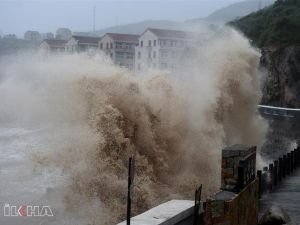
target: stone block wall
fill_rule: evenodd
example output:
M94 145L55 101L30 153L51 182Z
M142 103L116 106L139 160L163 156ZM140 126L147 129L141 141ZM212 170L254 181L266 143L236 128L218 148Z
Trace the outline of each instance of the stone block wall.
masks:
M205 225L256 225L258 218L259 181L255 176L256 152L256 147L254 146L236 145L223 149L222 154L221 183L221 191L207 199L205 209Z
M221 180L221 189L223 190L234 191L239 191L239 186L238 188L239 182L238 167L240 166L240 162L252 156L253 155L255 160L256 148L255 146L247 147L249 146L239 145L234 145L223 149L222 154L222 159ZM254 169L255 169L255 165L253 165ZM255 164L254 160L253 164Z
M257 224L258 216L258 199L259 183L258 179L255 179L240 192L236 193L225 191L219 192L210 198L206 200L205 217L205 225L253 225Z

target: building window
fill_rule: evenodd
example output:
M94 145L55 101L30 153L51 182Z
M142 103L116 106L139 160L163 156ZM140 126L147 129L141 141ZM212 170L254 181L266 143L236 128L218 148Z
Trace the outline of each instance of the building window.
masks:
M126 58L129 59L134 59L134 53L127 53Z
M141 57L141 52L138 52L138 59L142 58Z
M109 47L109 43L106 43L106 49L110 48Z
M161 57L165 57L164 58L168 57L168 51L164 50L165 51L161 51Z
M118 49L123 47L122 44L123 43L117 42L116 41L115 47Z
M148 46L151 47L151 40L148 41Z
M112 60L113 58L113 53L110 53L110 56Z
M125 54L126 53L122 52L117 51L116 53L115 51L115 55L116 59L120 60L124 59L125 55Z
M168 64L166 63L161 63L161 68L163 69L167 69L168 68Z
M153 58L156 58L156 51L154 51L153 54Z
M100 49L103 49L103 43L100 43Z
M113 46L113 43L110 43L110 47L112 50Z
M151 52L148 53L148 58L151 58Z
M140 44L141 47L143 47L143 41L141 41Z
M153 42L154 48L156 45L156 40L154 40Z

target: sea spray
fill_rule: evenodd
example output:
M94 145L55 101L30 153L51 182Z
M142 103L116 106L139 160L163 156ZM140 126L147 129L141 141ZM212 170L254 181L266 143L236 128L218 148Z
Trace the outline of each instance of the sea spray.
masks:
M0 106L0 123L9 122L19 126L44 128L50 132L45 142L48 148L30 150L30 155L33 163L39 168L43 167L60 169L65 178L63 188L56 187L60 192L51 197L60 201L63 196L64 214L70 217L57 217L55 223L67 223L72 216L82 224L113 224L125 218L127 174L127 161L129 156L135 156L136 164L133 205L134 214L140 213L153 206L172 198L193 198L194 188L202 182L204 189L204 197L217 190L219 186L221 149L227 145L241 143L261 146L264 140L267 127L265 121L257 114L256 107L261 97L261 75L258 69L259 53L253 49L245 38L233 30L225 29L200 46L196 46L191 54L187 53L175 72L152 71L142 76L133 75L130 71L118 67L99 56L92 57L84 55L55 55L51 56L31 55L19 56L1 68L1 79L0 94L4 97Z

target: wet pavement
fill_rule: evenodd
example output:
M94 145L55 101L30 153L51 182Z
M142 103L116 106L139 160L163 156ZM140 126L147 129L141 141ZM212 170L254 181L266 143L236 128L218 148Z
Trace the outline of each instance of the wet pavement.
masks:
M290 217L294 225L295 224L300 224L300 173L300 169L298 169L295 171L281 182L279 185L270 192L263 195L261 200L260 201L260 216L262 216L263 212L269 207L272 205L277 205L284 209Z

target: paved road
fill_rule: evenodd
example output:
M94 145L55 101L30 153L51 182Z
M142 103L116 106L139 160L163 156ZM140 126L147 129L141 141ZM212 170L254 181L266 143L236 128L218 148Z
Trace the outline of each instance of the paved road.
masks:
M297 169L293 174L289 176L289 177L282 181L282 183L277 186L275 190L267 194L263 195L262 199L260 201L260 207L262 212L267 208L272 205L275 204L285 209L287 213L288 213L292 220L294 224L300 224L300 169Z

